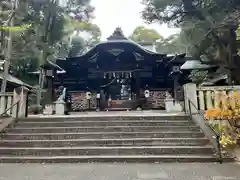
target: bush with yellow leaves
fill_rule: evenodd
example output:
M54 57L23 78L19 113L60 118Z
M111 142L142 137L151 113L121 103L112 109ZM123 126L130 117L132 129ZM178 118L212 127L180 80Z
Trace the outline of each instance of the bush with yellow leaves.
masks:
M223 147L226 148L235 147L239 141L240 136L239 135L239 128L236 128L240 121L240 93L238 92L233 92L228 95L221 93L218 94L218 102L215 102L215 108L210 109L205 112L205 120L210 124L212 124L215 129L221 136L220 142ZM227 121L227 125L226 122L224 125L223 121Z

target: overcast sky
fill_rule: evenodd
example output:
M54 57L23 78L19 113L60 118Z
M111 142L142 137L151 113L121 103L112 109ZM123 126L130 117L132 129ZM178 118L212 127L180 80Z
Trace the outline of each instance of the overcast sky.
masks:
M110 36L116 27L121 27L125 35L128 36L132 33L135 28L136 27L140 25L145 25L155 29L163 36L166 37L180 31L177 29L171 29L166 26L168 25L160 25L156 24L152 25L146 25L141 18L140 12L142 11L143 7L142 3L141 5L141 0L92 0L91 4L95 7L95 13L94 11L95 18L93 21L93 23L97 24L100 28L102 32L102 39L104 40L109 36Z

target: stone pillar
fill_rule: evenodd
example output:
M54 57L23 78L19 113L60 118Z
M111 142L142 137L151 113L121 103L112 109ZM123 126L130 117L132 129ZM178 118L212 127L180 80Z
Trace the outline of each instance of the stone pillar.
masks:
M165 107L166 111L169 112L182 112L183 109L180 103L175 100L175 102L173 97L172 97L170 93L166 92Z
M47 86L47 90L44 94L44 105L46 104L48 105L52 103L53 103L53 81L54 71L52 70L46 70L46 77L45 75Z
M0 95L0 114L3 114L5 112L6 108L6 101L5 94L1 94L3 95Z
M56 111L56 115L64 115L65 113L65 102L63 100L59 100L55 102L56 106L55 105Z
M171 95L167 92L166 92L165 107L166 111L168 112L172 112L174 108L174 100Z
M7 109L9 109L6 113L9 115L11 115L11 109L10 109L12 105L12 96L7 96Z
M196 84L192 83L188 83L183 86L184 90L184 94L185 108L186 113L189 113L190 111L189 107L191 108L191 112L193 113L197 113L197 109L195 108L198 108L197 97L197 89ZM193 103L191 104L190 102L190 105L188 100L189 100Z
M205 110L205 96L204 91L200 90L199 93L199 102L200 110Z
M25 87L21 87L20 99L19 108L19 116L20 118L24 118L27 117L27 114L26 114L28 106L27 108L27 101L29 89Z
M14 106L12 108L12 117L17 118L18 116L19 103L18 106L16 103L20 101L20 95L21 89L19 88L15 88L13 94L13 104Z
M213 108L212 97L212 91L207 91L206 94L206 103L207 109L209 109Z
M18 117L23 118L27 117L27 101L29 89L23 86L16 88L14 90L13 104L17 104L15 103L19 102L18 105L15 105L12 110L12 116L16 118Z

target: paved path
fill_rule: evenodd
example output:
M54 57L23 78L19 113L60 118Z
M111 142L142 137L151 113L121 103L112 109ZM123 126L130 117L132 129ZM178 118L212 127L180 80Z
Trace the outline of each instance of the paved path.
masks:
M234 164L184 164L179 164L46 164L48 165L40 164L0 164L0 180L240 180L240 165Z

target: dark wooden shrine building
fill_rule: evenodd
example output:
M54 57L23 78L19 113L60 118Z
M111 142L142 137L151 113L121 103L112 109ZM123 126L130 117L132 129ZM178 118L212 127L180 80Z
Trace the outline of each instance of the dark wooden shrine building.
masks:
M142 46L126 38L122 33L121 29L117 28L111 36L104 42L98 44L80 57L68 58L64 60L57 60L56 62L66 73L56 73L53 80L53 89L62 86L66 87L71 96L72 106L72 110L79 111L89 109L95 109L99 106L101 109L112 108L130 108L134 109L140 106L143 108L164 108L164 96L166 91L173 92L174 87L176 88L180 87L186 80L183 75L178 81L177 86L174 82L175 76L173 72L179 72L180 67L186 60L185 55L172 55L160 54L146 49ZM144 92L146 89L150 91L150 98L144 98ZM86 92L91 92L91 98L90 100L86 98ZM97 101L99 97L99 104Z

